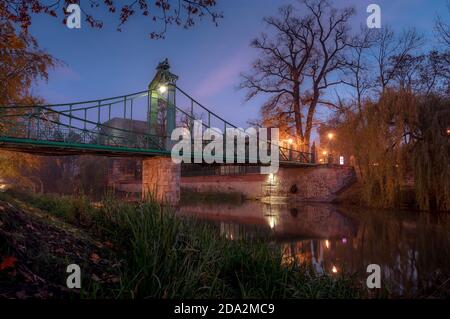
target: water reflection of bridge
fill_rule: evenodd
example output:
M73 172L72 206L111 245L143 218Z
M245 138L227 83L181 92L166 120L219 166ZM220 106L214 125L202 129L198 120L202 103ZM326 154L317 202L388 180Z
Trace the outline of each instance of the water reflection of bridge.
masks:
M332 206L318 205L304 205L301 207L290 207L286 205L266 204L262 204L259 202L248 201L242 206L225 205L212 207L204 206L186 206L182 207L182 214L187 215L197 215L206 220L220 222L223 233L228 239L232 237L235 239L246 237L246 233L254 233L254 236L268 236L280 242L295 239L308 238L333 238L352 237L356 235L357 225L355 221L335 210ZM259 228L257 232L252 231L255 227Z
M346 271L357 273L365 280L367 265L374 263L382 266L382 285L389 288L393 293L405 296L429 295L436 292L436 288L449 290L450 283L444 284L450 277L450 245L448 216L431 218L427 215L386 211L370 211L356 208L344 209L329 205L315 205L303 204L299 207L290 207L286 205L266 205L256 202L247 202L241 206L224 205L220 206L193 206L183 207L181 213L185 215L195 215L218 225L218 230L225 237L232 240L241 239L245 240L256 237L265 239L278 244L283 254L283 263L290 263L294 261L311 265L320 273L340 273Z
M255 238L264 238L281 244L284 257L283 262L288 263L296 261L313 265L317 272L323 273L328 265L324 264L330 252L331 246L346 245L351 238L357 237L358 225L357 221L339 212L333 206L309 204L298 207L291 207L287 205L263 204L258 202L248 201L241 206L227 205L210 207L201 205L193 206L183 206L182 215L190 215L201 216L202 219L218 223L221 235L228 239L233 240ZM329 271L338 270L338 266L331 264Z

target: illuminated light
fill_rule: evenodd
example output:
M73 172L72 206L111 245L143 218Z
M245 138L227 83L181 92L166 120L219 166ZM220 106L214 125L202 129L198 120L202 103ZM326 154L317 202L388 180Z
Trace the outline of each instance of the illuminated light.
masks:
M276 218L274 216L269 216L268 218L269 226L272 230L276 225Z
M447 129L447 134L450 135L450 128Z
M270 183L272 183L274 181L274 177L273 173L270 173L268 178Z
M339 161L340 165L344 165L344 156L340 156L339 159Z
M337 267L333 265L332 270L333 273L337 273L338 271Z
M342 238L342 243L346 244L347 242L347 238Z
M290 137L290 139L288 139L288 143L291 144L293 143L293 141Z
M330 247L330 244L328 240L325 240L325 245L327 249Z
M327 151L323 151L322 154L325 155L327 154Z
M335 136L334 135L333 133L328 133L328 138L331 139Z
M323 162L323 159L318 160L321 162Z
M160 94L164 94L167 90L167 86L165 85L160 85L158 89L158 90Z

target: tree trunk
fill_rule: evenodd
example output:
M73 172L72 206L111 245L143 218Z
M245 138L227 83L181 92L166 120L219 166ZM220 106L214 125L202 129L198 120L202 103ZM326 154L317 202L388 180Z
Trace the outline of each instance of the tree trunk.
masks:
M296 136L299 138L303 146L304 143L304 138L303 133L302 120L300 106L300 100L299 83L295 82L293 90L293 105L295 121Z
M304 138L305 142L305 151L309 151L309 147L311 134L312 130L313 118L318 101L319 97L319 93L314 93L314 96L312 101L311 102L309 107L305 125L305 134Z

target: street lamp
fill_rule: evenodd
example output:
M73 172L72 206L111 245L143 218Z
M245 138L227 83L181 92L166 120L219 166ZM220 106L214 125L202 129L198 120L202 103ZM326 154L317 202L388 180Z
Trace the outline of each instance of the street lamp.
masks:
M163 84L161 84L158 88L158 90L160 94L165 94L163 93L167 92L167 86Z
M332 155L333 155L332 148L332 140L334 137L334 135L331 131L329 134L328 132L329 145L330 153L329 157L329 161L327 162L331 163L333 162Z

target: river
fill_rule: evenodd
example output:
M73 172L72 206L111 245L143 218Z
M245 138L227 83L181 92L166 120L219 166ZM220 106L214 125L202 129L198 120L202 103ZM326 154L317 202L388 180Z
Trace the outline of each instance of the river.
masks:
M183 204L180 210L182 215L191 216L214 223L219 234L231 240L258 238L275 244L282 250L285 262L295 260L312 265L318 273L333 273L346 272L354 274L363 280L368 275L366 271L369 264L377 264L381 266L382 286L394 295L406 297L410 296L431 297L444 291L449 291L450 283L450 220L448 214L436 214L405 211L379 210L323 204L301 204L297 205L277 204L266 204L255 201L247 201L241 204Z

